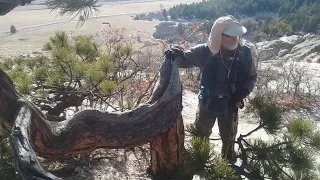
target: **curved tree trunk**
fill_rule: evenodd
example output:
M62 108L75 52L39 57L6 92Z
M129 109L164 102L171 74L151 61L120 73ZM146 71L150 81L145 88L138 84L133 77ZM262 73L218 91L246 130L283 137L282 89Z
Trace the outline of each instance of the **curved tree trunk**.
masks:
M4 72L0 71L0 122L7 130L11 130L10 142L13 150L19 172L24 179L59 179L43 170L37 159L37 155L49 159L56 160L85 153L89 153L94 150L100 148L124 148L136 146L151 142L151 165L152 173L157 177L174 177L178 171L184 164L184 135L183 124L181 116L182 104L182 92L178 69L170 60L166 60L162 65L159 76L160 77L149 101L145 104L140 106L134 110L123 113L111 113L90 109L83 110L77 113L70 119L60 122L52 122L48 121L43 113L33 104L17 93L10 78Z

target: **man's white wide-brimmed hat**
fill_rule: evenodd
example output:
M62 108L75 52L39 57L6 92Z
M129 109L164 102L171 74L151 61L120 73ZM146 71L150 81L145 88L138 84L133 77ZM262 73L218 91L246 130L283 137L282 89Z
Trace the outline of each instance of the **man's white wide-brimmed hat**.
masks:
M229 15L227 16L223 16L217 19L214 23L212 27L211 32L209 36L207 44L212 52L215 54L219 52L221 44L221 40L222 34L225 34L231 36L241 36L247 32L247 29L239 23L237 19L233 16Z
M225 31L224 29L223 33L230 36L241 36L247 32L247 29L239 23L237 19L234 17L230 15L229 16L221 17L223 22L223 23L227 25Z

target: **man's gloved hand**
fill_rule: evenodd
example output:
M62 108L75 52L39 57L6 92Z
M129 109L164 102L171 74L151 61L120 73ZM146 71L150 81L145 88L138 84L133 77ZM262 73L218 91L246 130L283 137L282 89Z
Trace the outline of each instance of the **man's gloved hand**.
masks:
M171 47L167 50L166 50L164 54L165 54L166 58L171 59L173 61L175 61L175 58L178 57L183 58L184 60L185 56L184 53L184 49L182 47L178 46L172 46L174 47Z
M243 99L250 93L246 88L243 88L236 91L236 92L231 95L230 100L231 105L241 109L245 106L244 105Z
M236 104L236 107L242 109L244 108L244 101L242 100Z

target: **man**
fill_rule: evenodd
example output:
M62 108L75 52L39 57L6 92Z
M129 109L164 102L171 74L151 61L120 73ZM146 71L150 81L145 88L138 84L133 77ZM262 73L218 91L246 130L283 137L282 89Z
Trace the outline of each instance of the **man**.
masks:
M237 133L238 119L238 108L243 105L243 99L248 96L253 89L256 82L257 75L252 53L250 48L240 38L247 31L245 27L239 24L236 18L230 15L218 18L212 27L210 35L206 44L201 44L194 47L188 51L184 51L178 47L171 48L165 52L167 58L171 58L181 68L190 68L195 66L201 68L201 72L199 98L199 102L196 120L194 124L198 131L200 136L209 138L216 119L218 119L219 130L223 145L222 150L222 156L231 162L236 161L233 142Z

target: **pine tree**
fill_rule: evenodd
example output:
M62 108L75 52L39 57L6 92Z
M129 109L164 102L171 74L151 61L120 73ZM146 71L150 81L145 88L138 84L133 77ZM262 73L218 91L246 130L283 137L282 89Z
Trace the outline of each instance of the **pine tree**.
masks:
M64 31L58 31L55 35L51 37L49 42L44 45L44 49L50 53L50 57L40 56L26 60L20 57L11 59L6 59L1 65L1 69L5 70L16 83L18 91L22 93L30 96L33 100L42 110L47 111L49 116L62 119L66 116L61 116L67 108L74 107L77 109L82 105L84 100L89 100L89 105L93 107L102 102L107 103L118 98L115 94L119 94L120 90L124 93L127 92L122 90L127 87L128 81L140 71L140 67L131 58L133 51L131 44L118 42L109 46L109 53L104 53L99 45L94 41L92 36L78 35L71 38ZM137 102L136 99L131 102L127 101L119 103L122 110L126 109L132 106L135 107ZM133 72L127 73L118 74L129 70Z
M11 34L15 34L17 31L15 27L16 26L11 25L10 30L10 32Z

